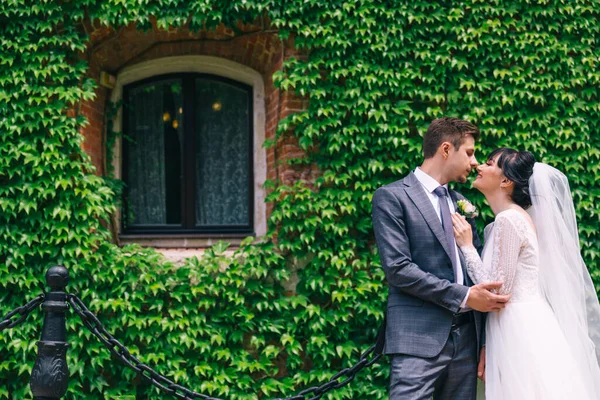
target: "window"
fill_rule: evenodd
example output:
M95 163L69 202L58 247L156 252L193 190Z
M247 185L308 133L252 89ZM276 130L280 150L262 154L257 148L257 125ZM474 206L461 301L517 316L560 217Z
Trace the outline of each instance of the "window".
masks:
M206 74L184 73L164 75L140 81L125 86L123 92L124 109L123 124L125 138L123 142L123 179L125 183L122 219L122 232L127 233L151 234L156 233L229 233L252 234L254 229L253 113L252 109L253 99L252 87L229 79Z

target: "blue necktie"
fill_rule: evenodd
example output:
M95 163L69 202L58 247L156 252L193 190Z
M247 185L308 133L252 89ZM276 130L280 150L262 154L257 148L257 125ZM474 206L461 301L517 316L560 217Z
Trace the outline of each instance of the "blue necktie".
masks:
M456 264L456 250L454 233L453 228L453 224L449 207L447 200L448 192L446 188L442 186L438 186L433 192L439 197L439 202L441 213L442 221L442 225L446 238L450 252L449 252L456 279L457 275L458 268Z

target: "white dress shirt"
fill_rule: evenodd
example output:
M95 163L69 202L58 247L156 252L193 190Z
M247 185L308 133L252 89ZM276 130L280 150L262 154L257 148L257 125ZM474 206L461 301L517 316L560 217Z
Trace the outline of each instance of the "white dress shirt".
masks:
M429 175L417 167L414 173L416 177L419 181L427 194L436 213L441 223L442 221L440 206L440 199L434 192L435 189L440 186L444 186L448 191L448 184L442 185ZM464 278L461 261L460 260L458 247L455 241L455 246L456 270L454 271L455 275L455 282L464 286ZM455 212L454 204L449 194L448 193L447 200L451 214ZM465 308L467 299L470 291L470 287L467 295L461 305L461 308Z

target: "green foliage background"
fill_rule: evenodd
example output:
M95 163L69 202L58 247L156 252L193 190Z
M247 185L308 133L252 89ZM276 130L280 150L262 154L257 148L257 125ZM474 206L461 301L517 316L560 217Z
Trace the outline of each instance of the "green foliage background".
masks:
M2 0L0 8L0 316L42 291L45 268L59 262L71 270L70 292L78 292L112 332L139 357L179 383L214 396L241 400L288 395L328 379L339 369L351 365L372 342L383 314L386 289L372 235L369 203L375 188L402 177L420 161L421 136L431 119L443 115L465 117L478 125L483 133L480 157L499 145L525 148L569 175L577 207L584 257L596 282L600 282L598 262L600 207L593 202L599 197L600 155L599 117L600 7L593 1L412 1L228 0L114 0L42 1ZM280 87L310 98L309 109L280 122L279 133L292 131L308 153L298 164L316 164L322 172L314 186L301 182L289 187L270 181L275 208L269 223L269 237L262 243L245 242L233 257L226 257L221 243L200 260L192 258L183 266L170 265L152 250L110 245L109 233L101 224L114 210L116 198L111 180L94 176L89 157L81 150L83 116L69 117L65 110L93 96L94 82L85 77L87 66L79 57L89 40L80 24L84 17L115 27L131 23L148 30L152 16L161 28L188 25L191 30L250 21L267 14L283 39L294 34L296 46L310 51L307 60L289 59L275 77ZM120 394L159 399L157 392L115 361L74 316L69 319L71 383L67 399L101 399ZM0 399L31 398L27 384L40 332L41 313L36 312L23 327L0 333ZM388 373L385 362L361 373L351 385L332 393L328 398L385 399ZM467 188L461 190L484 210L480 227L492 217L481 196ZM295 296L288 296L282 285L296 268L300 279Z

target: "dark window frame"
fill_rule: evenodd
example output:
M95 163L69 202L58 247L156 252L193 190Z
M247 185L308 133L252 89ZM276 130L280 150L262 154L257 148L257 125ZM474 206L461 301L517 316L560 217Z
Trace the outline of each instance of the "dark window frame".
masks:
M123 136L126 136L129 124L126 106L130 91L141 85L173 79L180 79L182 85L183 129L182 178L183 184L181 190L182 224L149 225L151 224L129 226L125 223L127 212L127 191L129 151L128 151L129 141L124 137L122 141L122 179L125 184L123 191L121 214L121 233L128 235L159 235L182 234L196 235L204 237L208 234L230 234L234 236L255 234L254 229L254 140L254 113L253 104L254 100L253 87L247 84L212 74L200 73L171 73L154 76L131 83L123 87L123 111L122 116ZM249 199L248 203L249 225L207 225L199 227L195 225L196 209L196 172L195 167L196 139L195 130L196 126L195 109L196 102L195 93L195 81L198 78L221 82L246 90L248 98L248 129L249 134L248 159L248 191Z

